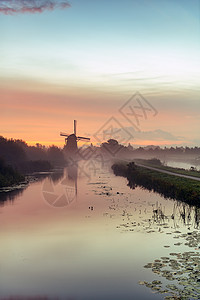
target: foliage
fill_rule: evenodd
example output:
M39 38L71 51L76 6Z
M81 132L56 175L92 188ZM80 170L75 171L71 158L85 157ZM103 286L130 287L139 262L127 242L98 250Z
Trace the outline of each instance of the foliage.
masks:
M53 168L53 166L61 165L65 164L64 156L62 150L55 146L52 146L48 148L37 143L36 146L28 146L24 141L15 139L7 139L0 136L0 155L1 159L0 168L0 187L8 186L17 184L25 178L19 172L25 174L35 172L39 172L48 171Z
M131 188L135 188L136 185L141 186L151 191L152 190L161 194L166 197L183 201L189 204L200 206L200 182L191 179L179 177L174 175L165 174L157 171L152 170L142 167L134 165L132 163L125 166L123 165L115 164L111 167L116 175L127 177L129 182L128 184Z
M3 159L1 157L0 159L0 187L10 186L15 184L19 184L21 182L25 180L24 176L23 176L20 174L10 166L6 165Z
M26 174L34 172L43 172L50 171L53 167L49 161L43 160L39 160L37 161L25 161L21 163L18 167L18 170L23 173Z
M49 161L56 164L57 163L64 163L65 161L64 156L62 150L57 147L53 145L48 148L45 147L38 143L34 146L28 146L25 142L21 140L7 139L3 137L0 137L0 157L2 157L7 163L17 167L22 163L26 161Z
M146 161L150 164L157 166L161 166L162 164L160 160L156 158L151 158L153 159L149 159Z
M56 146L52 145L54 146L49 147L47 150L47 157L49 161L56 163L63 163L64 161L64 155L61 149Z
M1 157L6 161L9 163L16 163L27 159L25 151L25 147L27 146L24 142L20 140L6 139L0 136L0 157Z

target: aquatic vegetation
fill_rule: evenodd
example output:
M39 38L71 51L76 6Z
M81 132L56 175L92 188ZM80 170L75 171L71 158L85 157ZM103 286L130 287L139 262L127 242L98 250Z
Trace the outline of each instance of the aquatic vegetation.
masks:
M139 232L152 235L152 239L160 234L173 235L161 245L161 253L161 257L156 257L154 261L146 263L144 267L147 273L152 273L151 278L149 282L143 279L139 281L139 285L149 288L152 292L161 295L165 300L176 299L200 299L200 254L194 250L186 252L184 248L191 247L199 251L200 239L200 233L192 228L199 228L200 211L198 207L189 205L186 202L165 200L161 201L154 200L153 196L151 201L139 199L133 199L137 191L131 191L129 196L119 192L117 186L111 190L111 197L104 197L108 203L108 212L104 213L105 218L111 218L111 213L115 213L117 217L121 217L120 221L117 222L116 227L122 234L133 234ZM102 195L110 189L106 185L99 186ZM119 170L123 176L127 174L127 166L123 165L122 169ZM135 187L141 185L134 183ZM155 195L152 193L147 193L148 195ZM171 201L170 210L168 205ZM185 230L182 231L182 225ZM184 252L176 252L176 250ZM171 252L170 254L165 254Z
M164 298L167 299L200 299L200 253L196 251L188 251L183 253L177 252L179 253L174 252L170 253L169 256L159 258L154 260L154 262L147 263L143 268L151 269L153 273L154 273L163 278L163 282L160 280L153 280L152 282L140 281L138 283L145 286L149 288L153 291L162 294L166 293L170 294ZM200 243L200 233L196 231L188 232L188 234L180 234L180 237L185 238L186 242L185 245L191 247L195 246L197 247ZM173 281L176 283L170 284L166 283L166 279L168 281Z

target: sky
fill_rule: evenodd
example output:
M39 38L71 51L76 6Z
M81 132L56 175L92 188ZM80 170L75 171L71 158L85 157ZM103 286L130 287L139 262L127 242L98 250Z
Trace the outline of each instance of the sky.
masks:
M90 137L93 143L100 143L107 137L104 132L114 128L109 136L115 138L117 130L120 129L123 143L137 145L177 145L200 146L199 128L200 124L200 0L194 0L108 0L73 0L69 1L25 0L0 0L0 34L1 38L0 55L0 135L9 138L20 138L31 144L40 143L46 145L64 146L64 138L60 136L60 131L73 133L73 119L78 120L77 135Z

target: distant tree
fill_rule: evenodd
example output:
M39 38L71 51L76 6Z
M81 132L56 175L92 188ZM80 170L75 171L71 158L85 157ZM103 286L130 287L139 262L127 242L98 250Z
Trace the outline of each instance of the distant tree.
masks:
M162 164L160 160L156 158L153 158L148 160L149 163L157 166L161 166Z
M26 160L26 154L24 148L21 146L26 144L19 140L10 139L6 139L1 136L0 139L0 156L7 162L13 164L15 164L21 161Z
M64 158L64 157L63 153L61 149L54 145L53 145L49 147L47 151L47 156L50 161L56 163L61 163L65 161Z
M127 147L127 148L129 151L133 151L133 146L129 143Z
M39 160L45 160L47 159L47 155L46 150L41 147L35 146L30 146L25 149L28 160L34 161Z
M110 139L106 142L111 146L114 146L119 145L118 141L114 139Z

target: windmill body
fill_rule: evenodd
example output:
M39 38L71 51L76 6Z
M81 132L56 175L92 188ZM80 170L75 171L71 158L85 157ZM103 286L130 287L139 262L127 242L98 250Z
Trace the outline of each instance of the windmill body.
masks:
M78 149L77 142L77 141L81 140L86 141L90 141L90 138L82 137L76 135L77 123L76 119L75 121L74 119L74 133L70 135L62 132L61 131L60 136L64 136L65 138L65 142L66 144L64 148L68 154L73 155L75 154Z
M78 149L77 144L77 136L76 138L75 134L73 134L69 135L66 139L66 141L65 150L68 152L73 152L77 150Z

